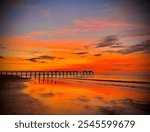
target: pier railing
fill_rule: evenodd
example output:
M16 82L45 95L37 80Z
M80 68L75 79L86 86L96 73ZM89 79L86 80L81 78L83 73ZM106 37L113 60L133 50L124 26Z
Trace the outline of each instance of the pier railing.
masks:
M65 78L69 77L73 77L75 78L79 76L90 76L94 75L94 72L92 71L0 71L0 76L6 77L10 77L23 78L33 78L31 77L38 78L50 78L65 77L63 78L67 77Z

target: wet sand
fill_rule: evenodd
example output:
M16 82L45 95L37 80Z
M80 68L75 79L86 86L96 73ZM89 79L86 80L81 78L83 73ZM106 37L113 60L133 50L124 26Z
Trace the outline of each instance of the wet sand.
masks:
M23 115L32 114L30 115L37 114L43 114L47 113L47 108L39 101L33 98L29 95L22 92L23 89L27 87L24 83L25 82L30 81L27 79L1 79L0 82L0 114L3 115Z
M55 115L58 114L66 114L79 115L88 114L95 115L93 114L102 115L125 115L138 114L136 115L145 114L150 114L150 90L146 89L150 86L146 84L145 89L138 84L137 87L133 82L133 85L127 85L126 83L122 83L118 84L120 82L106 82L87 80L89 81L83 80L59 80L42 79L38 80L20 79L10 79L1 79L0 82L1 87L0 90L0 106L1 104L0 114L9 115L9 114L14 115L23 114L27 115L27 114L31 115L38 114L42 115L47 114Z

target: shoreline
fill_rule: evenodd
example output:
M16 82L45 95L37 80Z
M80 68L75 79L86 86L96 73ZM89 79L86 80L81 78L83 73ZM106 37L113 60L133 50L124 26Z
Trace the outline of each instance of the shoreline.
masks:
M11 78L13 79L1 79L0 82L1 87L0 90L0 105L1 103L0 115L30 115L43 114L47 113L47 109L42 103L37 100L33 98L29 95L22 92L23 89L27 87L26 84L23 83L26 82L30 81L30 79L17 79Z
M96 79L92 78L90 79L86 78L88 79L80 78L81 79L76 78L76 80L85 80L94 81L98 81L102 82L100 81L107 82L118 82L127 83L131 83L144 84L150 84L150 82L142 81L132 81L118 80L110 80L100 79ZM70 77L70 79L71 79L71 78Z

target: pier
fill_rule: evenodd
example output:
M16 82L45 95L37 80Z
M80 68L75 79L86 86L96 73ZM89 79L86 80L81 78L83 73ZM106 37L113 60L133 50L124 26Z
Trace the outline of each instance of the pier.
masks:
M94 75L94 72L92 71L0 71L0 76L8 78L7 77L23 78L33 78L31 77L38 78L75 78L79 77L90 76Z

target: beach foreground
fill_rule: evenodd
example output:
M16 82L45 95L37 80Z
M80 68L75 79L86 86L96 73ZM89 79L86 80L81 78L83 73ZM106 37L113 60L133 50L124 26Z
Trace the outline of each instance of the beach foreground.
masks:
M7 115L30 114L45 114L46 112L46 107L43 106L40 102L33 98L29 95L23 93L22 90L27 87L26 86L24 83L30 80L14 79L1 79L0 82L1 87L0 90L0 102L1 106L0 110L0 114Z
M1 79L0 83L1 87L0 98L1 109L0 110L0 114L14 114L12 115L20 114L53 114L88 114L113 115L120 114L118 115L135 114L150 114L150 93L149 84L140 84L124 82L100 81L92 81L84 79L85 80L65 79L31 79L33 80L25 79Z

